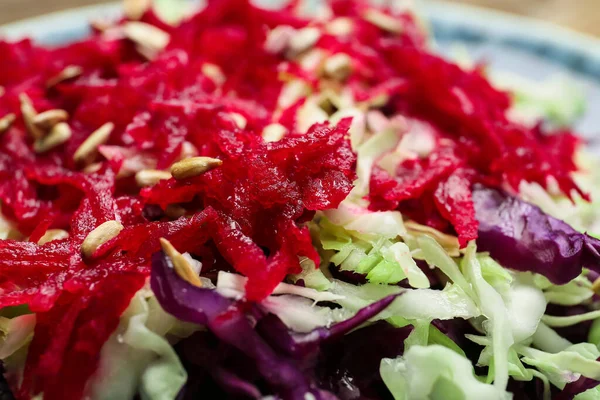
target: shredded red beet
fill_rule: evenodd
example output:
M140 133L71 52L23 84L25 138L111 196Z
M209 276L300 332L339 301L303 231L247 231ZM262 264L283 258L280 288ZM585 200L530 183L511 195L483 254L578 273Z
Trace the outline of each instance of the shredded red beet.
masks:
M351 150L346 136L350 120L343 120L334 128L316 125L306 134L288 136L277 143L265 144L258 136L239 131L233 132L218 130L211 145L217 148L211 155L218 155L223 161L222 167L186 181L167 180L141 192L148 203L159 204L163 209L174 203L186 203L193 200L216 211L214 230L207 229L223 255L236 269L249 277L247 292L249 299L258 300L269 294L278 283L289 273L299 271L298 256L308 256L318 262L318 257L311 243L307 230L301 229L295 224L305 216L306 212L332 208L341 202L353 187L355 156ZM118 237L126 247L130 242L124 234ZM261 247L270 250L266 257Z
M470 188L475 181L516 186L524 179L545 185L548 177L554 177L565 194L577 188L568 174L575 169L572 159L578 140L568 132L546 137L541 127L530 129L507 120L510 97L490 86L479 70L467 71L427 52L425 35L409 13L393 16L402 28L400 33L384 29L363 17L369 6L365 0L332 0L333 17L344 17L352 23L350 34L332 34L323 20L309 24L322 32L314 45L325 53L350 55L352 72L343 83L322 76L322 62L310 68L284 52L267 51L265 44L271 29L283 25L300 30L310 23L296 14L294 4L277 11L262 10L243 0L214 0L202 11L175 27L165 24L150 10L140 20L163 31L170 39L165 48L155 52L122 36L124 19L104 33L99 31L80 42L56 48L42 48L27 40L12 43L0 41L0 117L13 113L17 119L0 137L0 198L4 218L12 224L11 239L0 241L0 307L27 305L38 318L19 395L22 399L43 392L46 400L81 398L85 383L97 366L100 348L118 324L119 317L149 274L150 255L159 249L159 239L165 237L181 252L188 252L202 261L205 270L235 270L247 276L246 299L257 302L270 294L288 273L299 272L299 257L307 257L320 264L306 225L318 210L336 208L354 186L356 157L349 142L350 118L335 124L316 123L306 132L298 132L298 111L307 104L306 92L282 106L279 97L286 82L302 80L307 91L331 88L340 92L344 86L362 107L381 107L386 116L402 115L429 123L436 134L437 147L426 157L402 161L393 175L376 166L371 178L369 199L374 209L398 209L406 215L443 231L455 230L463 246L478 235ZM55 109L67 110L71 136L44 152L35 152L30 118L20 105L29 101L37 112ZM174 162L191 155L218 158L223 164L204 174L184 179L165 179L141 190L136 184L136 171L157 169L167 171ZM102 223L117 220L124 229L85 258L81 254L82 242ZM91 134L110 121L115 127L84 157L74 157ZM266 142L261 136L264 128L277 122L287 132L280 141ZM69 237L37 245L46 233L56 229L65 230ZM383 97L384 105L372 105Z
M517 191L520 181L536 182L545 187L549 177L554 177L563 191L569 196L574 189L586 198L586 194L581 192L569 174L577 169L572 158L580 140L570 132L544 133L540 126L532 129L508 120L505 113L510 105L508 96L492 87L479 70L467 71L420 48L401 45L381 39L378 44L381 58L387 61L386 65L395 72L385 79L403 77L407 86L401 91L395 93L392 99L396 112L426 121L436 128L439 143L444 143L425 160L411 160L401 164L394 178L382 172L372 175L370 197L374 209L392 209L398 207L398 203L411 199L423 201L423 196L432 196L440 214L451 223L458 235L462 246L476 237L477 223L470 195L472 184L479 181L498 186L504 182ZM453 183L445 183L446 177L460 165L468 172L448 178ZM453 149L450 156L439 156L449 142ZM434 185L440 185L437 190L430 190Z

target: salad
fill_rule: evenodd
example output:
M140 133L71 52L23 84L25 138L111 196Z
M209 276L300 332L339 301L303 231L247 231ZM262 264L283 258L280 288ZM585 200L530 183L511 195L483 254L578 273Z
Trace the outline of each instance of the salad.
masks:
M332 0L315 8L294 0L276 9L261 8L245 0L212 0L193 13L170 4L129 0L119 21L94 21L89 38L59 47L41 47L30 40L0 41L0 355L4 374L0 386L0 399L279 399L288 400L373 399L411 400L600 399L600 358L600 179L598 163L583 150L583 141L569 129L584 103L573 89L544 90L493 74L484 64L456 63L436 55L425 25L405 2L378 7L364 0Z

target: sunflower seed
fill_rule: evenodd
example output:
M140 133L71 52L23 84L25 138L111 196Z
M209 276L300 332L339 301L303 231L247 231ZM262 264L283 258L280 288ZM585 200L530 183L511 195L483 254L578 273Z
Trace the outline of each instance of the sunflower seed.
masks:
M219 66L211 63L204 63L201 68L202 74L206 76L212 80L216 85L220 86L224 84L226 80L226 78L223 72Z
M353 30L353 23L352 19L345 17L340 17L334 19L325 26L325 30L330 34L336 36L347 36L351 34Z
M9 129L10 127L14 122L16 118L15 114L11 113L8 114L0 118L0 133L2 133Z
M345 80L350 74L352 70L352 61L349 55L342 53L338 53L328 58L325 62L324 67L324 71L326 75L334 79L341 81Z
M163 251L171 260L174 269L176 273L180 278L197 287L202 287L202 283L199 277L195 272L189 262L182 254L177 251L174 247L168 240L164 238L160 238L161 247Z
M87 174L92 174L97 172L102 168L102 164L101 162L97 162L88 165L82 169L82 173L83 172Z
M297 56L307 50L313 47L318 41L321 36L321 33L319 29L315 27L307 27L296 31L296 32L289 41L288 46L287 54L286 54L288 58L293 58Z
M39 128L43 130L47 130L52 128L55 125L60 122L64 122L69 118L69 114L65 110L59 109L52 109L40 113L36 115L33 119L33 123Z
M162 30L152 25L146 23L134 21L125 23L122 27L124 35L129 39L138 45L138 51L148 59L152 59L169 44L170 35Z
M192 157L180 161L172 165L171 172L174 178L179 180L194 177L200 175L217 167L222 164L222 160L208 157Z
M383 30L395 34L399 34L403 32L402 22L398 19L397 19L378 10L370 8L362 15L363 19Z
M307 96L310 92L311 88L303 81L299 79L295 79L285 84L280 92L277 104L277 107L281 109L285 109L291 106L303 97Z
M75 78L79 76L83 73L83 69L80 67L75 65L71 65L63 69L60 73L53 77L47 80L46 85L47 88L51 88L64 81L69 80Z
M232 112L233 113L230 113L231 118L232 118L239 129L245 129L245 128L247 125L247 119L242 115L238 113Z
M141 187L153 186L161 180L167 180L171 178L171 174L167 171L147 169L143 170L137 172L135 176L136 183Z
M136 51L147 60L154 60L157 56L158 52L148 47L140 45L136 45Z
M86 163L91 161L96 155L99 146L107 142L114 128L114 123L108 122L103 125L90 134L84 142L79 147L74 154L73 158L76 163Z
M143 15L151 6L151 0L123 0L123 11L125 16L130 20L139 20Z
M36 117L37 113L30 98L24 93L20 93L19 97L21 105L21 111L26 127L28 131L36 140L40 138L44 135L43 131L38 128L33 122L34 118Z
M265 142L276 142L280 140L284 137L287 132L287 128L282 125L278 123L274 123L269 125L268 125L263 129L262 133L262 137Z
M90 232L84 240L81 246L81 252L85 258L90 258L99 247L103 244L116 237L124 228L120 222L113 220L105 222Z
M323 50L319 48L313 48L299 55L296 60L303 70L309 72L318 71L322 68L328 53Z
M296 32L294 28L288 25L279 25L270 31L267 36L264 46L266 51L272 54L281 54L288 48L291 41Z
M44 234L38 241L37 243L38 245L42 245L52 241L65 239L69 237L69 233L67 231L60 229L48 229Z
M67 123L63 122L59 122L53 127L48 135L44 137L37 139L34 143L33 148L36 153L42 153L52 149L64 143L70 139L72 133L70 127Z

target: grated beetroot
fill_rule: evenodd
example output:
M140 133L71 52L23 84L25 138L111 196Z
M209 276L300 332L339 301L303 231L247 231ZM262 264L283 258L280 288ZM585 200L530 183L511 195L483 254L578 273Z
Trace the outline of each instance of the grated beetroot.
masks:
M376 168L371 177L369 199L371 208L381 210L398 209L419 222L458 233L462 245L476 238L477 224L470 195L472 183L479 182L498 187L505 183L517 191L520 181L536 182L546 187L548 178L553 177L563 192L570 197L574 190L586 198L569 175L577 169L572 159L574 152L581 141L572 132L545 132L540 125L530 128L508 120L506 113L512 103L509 95L492 87L480 67L470 70L466 70L430 52L425 43L425 38L410 14L395 16L404 33L398 36L382 31L361 17L370 6L368 1L335 0L331 4L334 16L350 18L354 27L351 36L327 34L318 43L332 53L342 52L350 55L353 61L353 72L346 83L358 101L366 101L382 95L390 98L383 110L387 116L400 115L428 123L438 140L437 148L427 159L406 161L400 164L394 176ZM465 172L462 176L449 178L449 172L460 166ZM462 188L448 190L447 178ZM440 156L439 152L453 152L452 156ZM390 10L383 8L384 13L392 14Z
M176 28L164 24L150 11L141 19L171 34L170 46L148 63L128 40L106 38L98 31L84 41L53 49L40 48L29 41L0 43L5 62L1 65L0 83L5 93L0 98L0 115L15 113L19 118L0 139L0 197L3 214L28 241L7 240L0 242L0 307L26 304L39 315L19 395L22 399L43 392L46 399L80 399L86 381L97 366L99 350L117 324L132 295L140 288L148 274L150 255L159 248L159 237L168 238L179 251L196 254L214 268L235 269L249 277L247 299L262 300L289 272L299 271L299 256L311 257L318 266L318 257L306 228L299 225L319 210L338 206L352 188L355 158L346 135L351 121L343 121L334 127L318 125L305 134L290 127L290 136L279 143L265 144L260 137L261 129L280 118L273 115L283 82L275 78L282 63L281 56L264 51L267 29L284 23L301 28L308 23L287 11L266 11L250 5L246 0L212 1L205 10ZM25 92L38 112L59 108L69 112L72 135L66 143L38 155L33 150L33 140L21 115L19 95ZM195 155L218 157L224 161L223 167L197 178L180 181L168 180L141 192L132 186L133 176L141 168L167 168L180 158L185 145ZM114 123L113 132L94 158L102 163L93 174L81 171L88 163L74 163L73 155L91 133L106 122ZM101 246L91 259L84 260L79 252L84 238L101 223L115 219L126 226L120 235ZM35 244L48 229L67 229L70 238L39 245ZM83 72L46 88L46 82L74 64ZM184 207L186 217L170 221L169 207ZM233 111L246 119L245 129L240 129L230 115ZM206 69L215 68L227 78L223 83ZM148 212L155 203L164 209L159 214Z
M369 198L372 209L398 209L409 217L443 231L456 231L463 246L478 235L470 189L475 182L516 187L523 179L544 184L552 176L566 194L578 189L568 174L576 168L571 158L579 141L569 131L547 136L541 126L530 129L507 120L510 96L491 87L480 70L466 71L427 52L426 36L410 13L395 15L403 34L387 32L362 17L370 6L363 0L332 0L333 17L347 17L354 27L350 35L335 35L325 30L327 21L310 21L296 15L296 1L280 10L262 10L246 0L211 0L205 9L175 27L164 23L150 9L140 20L169 34L170 43L149 62L135 44L118 33L125 19L107 32L94 31L86 40L56 48L43 48L27 40L16 42L0 41L0 118L12 112L18 117L6 132L0 133L0 198L3 216L11 225L11 239L0 241L0 308L25 304L38 315L35 334L29 350L23 381L15 392L24 400L42 392L46 400L82 398L85 383L97 366L100 349L118 323L119 317L149 275L150 255L160 249L159 239L164 236L181 252L188 252L203 262L203 271L235 270L248 277L247 300L262 300L290 273L298 272L300 256L320 263L305 223L318 211L337 207L353 188L356 158L349 141L350 119L343 119L334 125L315 124L306 132L298 132L298 111L308 103L305 95L281 106L279 97L286 82L300 79L311 91L347 89L363 110L383 97L385 116L403 115L431 125L437 147L425 158L402 161L392 175L376 166L371 177ZM328 54L348 53L353 71L343 83L322 78L322 63L311 69L294 59L264 49L270 29L282 25L300 29L311 25L323 31L315 46ZM61 108L69 113L70 139L44 153L37 153L19 104L24 93L38 112ZM207 156L223 160L219 168L185 180L167 179L140 190L134 176L142 169L168 169L175 161L188 156ZM90 258L81 257L82 241L102 223L114 220L125 226L118 236L101 245ZM87 161L74 162L74 155L90 134L109 121L115 128ZM267 143L260 137L265 127L278 122L288 130L283 140ZM69 238L36 244L48 229L65 229ZM63 71L76 65L81 73L56 80Z
M537 182L545 188L550 177L556 179L561 190L570 197L574 190L587 199L574 182L570 174L577 169L573 160L573 155L581 140L568 131L545 133L540 125L531 129L508 120L506 115L510 102L508 95L493 88L479 70L467 71L418 47L404 46L381 39L378 44L379 53L389 66L381 71L394 70L394 77L403 77L406 83L404 89L395 93L391 100L396 111L404 115L426 121L431 124L438 138L438 148L424 160L408 160L399 166L395 176L391 177L383 171L372 175L369 198L374 209L403 209L402 201L415 200L424 201L424 197L434 201L438 213L422 217L418 222L431 223L428 219L437 220L439 215L449 222L458 235L462 246L477 237L477 228L470 187L478 181L498 187L505 183L517 191L520 181ZM463 172L450 178L451 183L444 183L450 172L461 166ZM438 154L445 151L453 154L445 156ZM432 191L432 185L442 185ZM451 150L445 149L451 142Z
M343 120L335 127L315 125L305 135L289 135L281 141L270 144L263 143L258 136L241 132L217 131L212 143L205 143L202 147L218 148L211 155L218 155L223 161L222 167L188 180L180 181L172 179L143 190L142 195L149 204L157 204L164 208L172 204L189 202L195 200L203 206L215 211L215 229L208 229L221 253L238 271L248 276L247 295L250 300L260 300L270 293L277 284L289 273L299 271L298 256L310 256L318 265L318 257L306 229L299 228L294 222L303 222L307 212L336 207L350 192L355 175L353 167L355 159L346 136L350 121ZM129 241L124 234L115 240L121 240L126 247ZM269 249L268 258L260 247ZM158 249L156 242L154 252Z

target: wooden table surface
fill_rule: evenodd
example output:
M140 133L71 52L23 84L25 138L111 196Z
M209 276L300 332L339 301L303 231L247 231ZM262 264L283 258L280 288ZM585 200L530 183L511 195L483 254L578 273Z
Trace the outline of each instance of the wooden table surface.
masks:
M447 0L460 3L473 4L488 7L545 20L583 32L595 35L600 37L600 0ZM0 24L20 19L73 7L101 3L103 0L0 0Z

